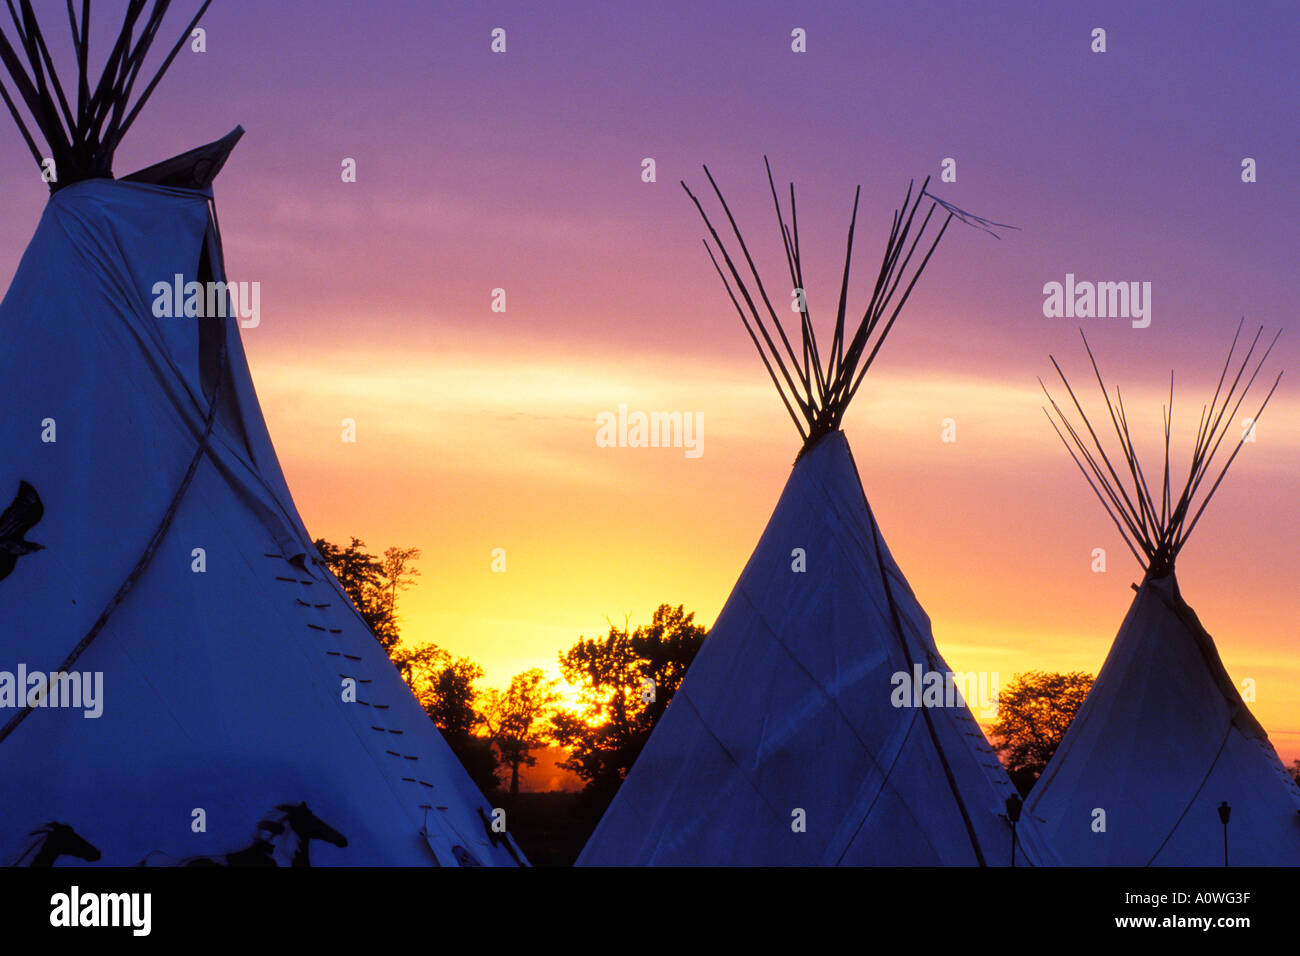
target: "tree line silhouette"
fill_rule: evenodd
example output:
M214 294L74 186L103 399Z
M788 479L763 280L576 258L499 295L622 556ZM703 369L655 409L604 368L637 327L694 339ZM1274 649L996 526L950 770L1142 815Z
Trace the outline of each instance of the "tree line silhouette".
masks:
M364 542L352 536L346 548L318 538L315 546L444 738L481 790L519 792L521 768L536 766L538 750L558 744L568 755L559 765L584 781L583 799L589 814L597 818L617 791L679 686L708 632L680 605L660 604L647 625L612 624L604 637L582 638L558 657L559 668L577 703L566 707L557 684L536 667L515 675L505 689L479 687L485 672L472 658L454 656L433 642L412 646L402 644L397 611L399 595L414 585L421 549L390 547L380 556L366 552ZM989 729L993 745L1023 797L1050 760L1093 682L1091 674L1047 672L1018 673L998 696L998 721ZM1289 768L1300 780L1300 760Z
M314 544L375 636L479 788L518 794L521 768L537 765L537 751L556 743L570 755L559 766L584 780L584 795L596 813L612 798L670 700L707 633L682 606L660 605L648 626L612 625L606 637L580 640L559 657L560 671L577 696L577 708L563 707L557 683L535 667L514 676L506 689L479 689L484 669L467 656L455 657L433 642L408 647L402 643L397 610L399 594L413 586L421 549L390 547L380 556L369 553L364 542L353 536L346 548L320 538Z

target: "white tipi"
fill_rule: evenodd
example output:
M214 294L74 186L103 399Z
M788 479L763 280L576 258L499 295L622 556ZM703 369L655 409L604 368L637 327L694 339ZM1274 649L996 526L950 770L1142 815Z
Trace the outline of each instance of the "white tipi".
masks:
M950 673L933 640L929 621L891 555L863 491L840 421L846 407L953 215L983 226L991 225L953 208L908 281L908 265L936 207L932 204L908 248L914 217L926 194L924 186L895 216L871 303L853 339L845 345L845 298L857 205L856 196L838 314L827 364L822 367L805 300L801 300L802 351L796 356L712 175L708 176L753 274L757 295L752 295L701 205L695 200L737 289L713 260L805 443L777 506L745 569L684 679L579 859L580 865L996 865L1011 862L1013 834L1006 815L1019 809L1012 785L960 696L926 695L923 707L904 688L904 681L943 679ZM793 287L803 289L793 185L788 228L768 169Z
M1241 439L1199 505L1195 499L1225 435L1236 427L1238 409L1269 351L1243 382L1259 334L1229 381L1236 336L1210 406L1202 412L1187 483L1176 499L1170 489L1169 447L1172 401L1164 416L1165 460L1157 501L1136 457L1118 390L1112 403L1098 371L1097 378L1118 438L1119 455L1107 454L1062 373L1061 378L1084 425L1076 428L1053 400L1061 437L1144 569L1144 578L1099 675L1048 766L1029 794L1023 813L1034 822L1025 835L1040 863L1131 866L1300 865L1300 793L1223 666L1214 643L1180 593L1174 571L1175 559L1246 437ZM1253 422L1274 393L1270 390Z
M54 162L53 194L0 308L0 377L5 383L5 413L0 418L0 847L0 862L97 860L114 865L183 861L361 865L514 865L525 861L509 837L493 831L491 811L313 548L290 496L259 408L228 294L210 184L240 133L120 181L111 179L112 152L158 79L131 105L131 90L169 3L133 0L99 83L87 74L90 23L67 5L81 74L71 104L58 84L30 3L20 1L16 45L0 32L0 56L19 95L3 94L38 163L44 159L14 100L25 105ZM166 318L166 289L178 282L192 308Z

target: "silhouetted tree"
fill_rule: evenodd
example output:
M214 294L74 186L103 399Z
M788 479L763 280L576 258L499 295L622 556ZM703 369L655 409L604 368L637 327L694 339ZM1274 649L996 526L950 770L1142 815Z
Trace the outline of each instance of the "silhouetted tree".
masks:
M416 646L401 645L393 649L389 655L404 680L418 699L422 699L422 685L432 679L434 673L446 661L450 660L449 654L432 642Z
M554 680L547 680L541 668L534 668L514 676L505 692L490 688L483 696L482 713L488 736L499 752L501 765L511 771L509 791L512 796L518 794L520 766L535 766L537 761L532 751L545 746L550 738L550 726L547 720L559 698Z
M482 724L482 715L476 706L479 695L476 684L484 675L482 668L467 657L454 658L443 649L429 643L412 649L398 648L393 653L394 662L421 704L474 781L482 790L489 791L498 788L497 762L489 740L475 733Z
M586 780L586 790L598 807L607 804L626 775L675 692L706 635L706 629L693 623L693 613L685 613L682 606L661 605L655 612L651 624L631 630L612 626L604 639L582 639L558 659L565 680L578 689L581 712L561 711L552 718L553 736L571 755L561 766Z
M386 595L386 605L392 620L396 623L397 615L397 597L399 592L413 586L415 577L420 576L420 571L411 566L411 562L420 559L422 551L418 548L407 548L389 547L384 553L384 557L381 565Z
M1299 786L1300 784L1300 759L1295 759L1287 769L1290 774Z
M396 617L398 593L412 586L419 573L411 564L421 556L420 548L387 548L382 559L365 551L364 542L352 536L348 548L341 548L322 538L314 543L372 632L476 784L487 791L498 788L497 760L489 740L476 734L483 718L474 705L479 694L474 684L483 677L483 670L467 657L453 659L448 652L431 643L411 648L402 646Z
M384 564L375 556L365 551L364 541L352 536L348 548L342 548L322 538L314 542L319 553L338 580L372 633L387 652L391 652L400 640L392 603L389 599L390 593L395 593L396 585L386 577Z
M632 633L630 643L632 651L643 662L640 671L643 678L654 681L654 695L648 706L648 715L651 728L658 722L671 698L684 678L687 670L707 633L707 629L693 624L693 613L686 613L681 605L674 608L668 605L662 605L653 613L651 625L639 627Z
M467 657L453 659L444 652L443 660L433 671L426 683L416 691L427 712L446 736L460 737L472 734L482 722L481 715L475 705L478 694L476 684L484 675L483 669Z
M998 719L992 728L994 746L1021 794L1026 795L1053 755L1092 685L1093 676L1082 672L1061 673L1030 672L1016 675L1011 682L998 696L997 709Z

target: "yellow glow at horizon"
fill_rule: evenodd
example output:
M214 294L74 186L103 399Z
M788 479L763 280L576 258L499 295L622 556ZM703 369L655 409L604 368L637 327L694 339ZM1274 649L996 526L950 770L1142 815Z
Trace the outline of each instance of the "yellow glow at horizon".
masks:
M612 621L644 624L660 602L684 605L711 626L773 510L797 448L797 436L761 370L651 353L616 365L580 355L444 347L418 353L358 345L348 350L255 355L255 380L282 463L312 535L340 541L355 533L375 552L392 545L421 547L420 577L398 606L407 641L434 641L483 665L486 685L504 687L513 674L536 665L557 678L556 656L582 636L603 637ZM896 557L933 621L937 641L954 670L997 670L1003 684L1023 670L1097 670L1124 615L1137 566L1045 421L1039 386L881 369L867 378L845 425L865 487ZM1233 678L1256 677L1262 690L1253 708L1284 755L1300 755L1294 687L1300 672L1287 624L1260 610L1287 600L1277 561L1294 563L1289 544L1270 535L1265 503L1254 500L1252 484L1279 487L1300 458L1300 407L1280 392L1267 414L1268 454L1247 445L1179 565L1184 592L1216 638ZM704 456L692 461L679 449L606 449L595 446L595 415L623 404L634 409L702 412ZM1155 454L1162 393L1124 393L1142 453ZM1090 574L1087 553L1094 545L1108 550L1109 574ZM958 443L940 444L940 422L957 418ZM357 444L340 441L340 421L357 420ZM492 548L506 548L507 573L491 572Z

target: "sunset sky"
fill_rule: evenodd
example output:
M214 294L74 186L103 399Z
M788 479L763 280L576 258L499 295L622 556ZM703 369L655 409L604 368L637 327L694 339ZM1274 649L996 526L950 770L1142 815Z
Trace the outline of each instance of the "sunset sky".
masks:
M933 175L936 195L1018 229L997 239L954 222L851 408L844 428L888 543L932 621L937 643L954 670L1098 670L1141 572L1044 418L1037 378L1052 371L1049 352L1086 384L1082 326L1155 461L1160 407L1174 367L1180 467L1237 323L1286 330L1267 368L1300 374L1295 255L1300 245L1295 4L1094 3L1081 13L1017 3L692 3L643 5L385 2L360 5L217 0L206 19L207 53L184 50L117 156L124 174L244 126L248 132L215 185L230 278L262 283L262 324L243 336L264 413L298 506L313 536L422 548L421 579L400 605L404 635L478 660L493 687L532 665L555 673L558 652L625 619L644 624L658 603L683 604L711 625L774 509L799 441L701 246L703 228L677 180L706 189L701 162L713 170L775 289L789 293L762 160L797 187L810 308L824 321L833 313L854 186L863 186L851 309L861 308L907 181ZM1300 756L1299 589L1300 393L1287 377L1180 559L1181 590L1216 641L1233 680L1256 680L1256 713L1286 762ZM17 133L0 139L0 288L7 286L48 194ZM1077 279L1152 283L1152 323L1043 317L1043 285ZM702 414L704 451L597 447L596 415L620 407ZM944 157L956 159L957 182L937 182ZM1089 51L1094 27L1107 30L1107 53ZM1089 570L1095 547L1108 551L1108 573ZM1257 160L1258 183L1241 182L1243 158ZM489 52L495 27L506 29L507 53ZM791 52L792 29L807 30L807 53ZM506 549L507 573L491 572L492 549ZM341 441L342 419L357 420L358 442ZM341 182L343 159L357 160L357 183ZM943 419L956 420L957 442L940 441ZM657 182L641 182L644 158L656 160ZM491 311L494 288L506 289L506 312Z

